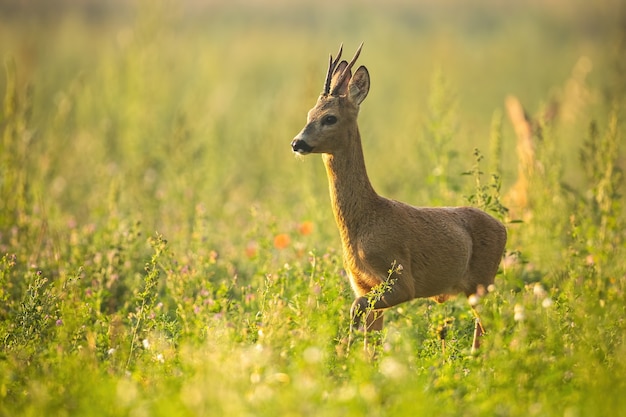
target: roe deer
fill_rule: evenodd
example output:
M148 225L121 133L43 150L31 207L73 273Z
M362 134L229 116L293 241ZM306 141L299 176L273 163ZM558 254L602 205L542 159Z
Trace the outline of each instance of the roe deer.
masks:
M504 249L507 234L504 225L481 210L470 207L421 208L385 198L377 194L370 183L366 170L357 120L360 105L367 96L370 85L369 72L361 65L352 76L351 70L362 49L362 43L350 63L340 60L342 47L334 61L331 55L324 88L315 105L308 113L306 125L291 143L292 149L297 154L321 153L327 173L332 207L342 242L344 263L356 299L351 308L350 336L365 318L365 329L381 330L383 326L382 310L419 297L434 297L439 303L460 292L469 296L493 283ZM477 315L473 349L479 347L478 338L484 331ZM380 296L372 298L371 290L392 277ZM391 271L392 264L399 267Z

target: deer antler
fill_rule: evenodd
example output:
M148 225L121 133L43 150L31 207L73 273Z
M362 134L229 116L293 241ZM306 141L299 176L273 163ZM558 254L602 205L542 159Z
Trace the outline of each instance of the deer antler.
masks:
M324 88L324 95L328 95L330 91L330 87L332 76L342 55L343 44L341 44L337 55L335 59L333 61L332 54L330 55L329 62L329 67Z
M362 42L356 52L354 56L350 62L345 68L337 80L333 89L331 95L336 95L338 92L338 90L350 73L351 69L359 56L364 43Z

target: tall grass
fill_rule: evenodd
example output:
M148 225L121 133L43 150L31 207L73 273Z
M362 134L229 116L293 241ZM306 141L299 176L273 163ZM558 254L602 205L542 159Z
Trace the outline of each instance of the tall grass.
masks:
M625 40L619 3L571 5L562 1L507 5L488 0L472 6L450 2L407 3L399 0L386 5L266 2L262 4L137 3L76 9L57 1L61 9L1 6L0 49L3 55L0 177L0 415L183 415L476 415L618 416L624 406L626 279L623 186L624 55L617 53ZM342 41L348 47L366 41L361 61L372 74L372 90L361 111L360 123L369 175L380 194L419 205L476 204L508 223L509 243L496 284L477 306L487 330L479 353L470 353L474 319L462 297L440 305L420 299L387 311L385 331L366 336L378 340L376 356L356 344L348 350L349 307L353 297L343 271L339 242L329 205L325 173L319 159L293 159L289 146L321 88L328 53ZM534 153L523 207L509 206L507 197L518 177L517 135L504 110L504 98L513 93L526 108Z

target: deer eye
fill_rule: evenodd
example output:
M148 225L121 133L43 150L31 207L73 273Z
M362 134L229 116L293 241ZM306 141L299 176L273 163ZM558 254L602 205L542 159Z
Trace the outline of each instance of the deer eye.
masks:
M326 115L322 120L322 125L332 125L336 123L337 121L337 117L333 115Z

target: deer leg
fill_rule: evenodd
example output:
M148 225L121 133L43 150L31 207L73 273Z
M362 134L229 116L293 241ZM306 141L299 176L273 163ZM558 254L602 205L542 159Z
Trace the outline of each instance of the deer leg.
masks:
M409 291L399 285L391 285L386 291L372 299L372 296L368 294L357 298L353 303L351 309L351 320L349 340L349 346L352 339L353 332L360 328L363 320L365 321L365 331L374 330L382 330L383 326L383 310L397 305L414 298Z
M362 296L357 298L352 305L351 310L351 330L358 329L365 318L366 326L366 330L382 330L383 325L382 310L392 307L412 299L412 297L400 291L393 291L393 288L384 293L376 300L371 301L368 295Z
M368 299L365 295L356 299L351 306L350 315L351 320L350 325L348 341L348 350L352 343L354 332L360 329L363 317L367 312L370 307L370 304ZM373 312L369 313L366 319L366 325L368 321L367 319L371 316ZM381 326L382 329L382 323Z
M480 345L480 339L485 332L483 325L482 325L480 317L477 311L471 306L471 310L475 318L475 326L472 347L471 352L474 353L479 349Z
M360 329L363 316L367 314L368 318L372 311L367 311L371 309L370 301L367 296L361 296L356 299L353 303L351 309L350 315L351 319L350 331L351 335L353 331Z
M373 309L373 305L369 301L366 296L357 299L353 304L351 310L351 322L348 341L348 350L351 346L354 332L358 329L363 331L365 337L364 342L364 346L367 347L368 343L367 333L370 331L382 331L384 322L383 310L377 309Z
M367 316L365 320L365 330L368 331L372 330L373 331L380 331L383 329L383 325L384 319L382 310L375 310L370 312Z

